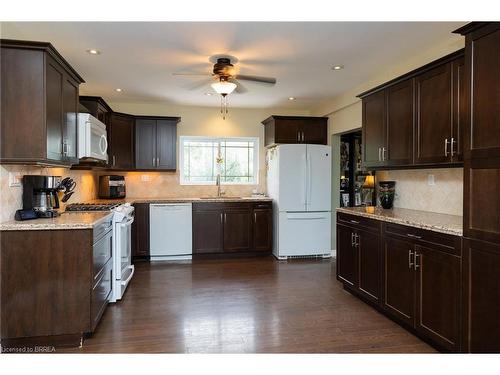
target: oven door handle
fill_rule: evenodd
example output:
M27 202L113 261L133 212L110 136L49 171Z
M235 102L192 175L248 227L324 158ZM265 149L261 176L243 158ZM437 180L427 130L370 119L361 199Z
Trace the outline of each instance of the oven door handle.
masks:
M134 218L132 217L131 219L123 223L121 223L121 227L123 228L130 225L134 222Z
M128 267L126 268L131 270L131 272L127 279L122 281L121 280L121 285L127 285L133 276L135 271L135 266L133 265L129 265L131 266L126 266Z

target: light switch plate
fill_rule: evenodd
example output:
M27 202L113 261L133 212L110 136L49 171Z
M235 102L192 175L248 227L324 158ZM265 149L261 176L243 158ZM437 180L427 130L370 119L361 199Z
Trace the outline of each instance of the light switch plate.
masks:
M9 187L21 187L22 185L22 176L21 172L9 172Z
M428 181L427 181L429 186L435 186L435 176L432 174L428 174Z

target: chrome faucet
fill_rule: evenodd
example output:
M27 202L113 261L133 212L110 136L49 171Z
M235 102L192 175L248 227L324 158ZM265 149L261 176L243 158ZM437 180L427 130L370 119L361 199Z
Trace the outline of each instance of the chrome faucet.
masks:
M221 177L219 172L216 177L217 193L217 197L220 198L222 197L223 193L221 190Z

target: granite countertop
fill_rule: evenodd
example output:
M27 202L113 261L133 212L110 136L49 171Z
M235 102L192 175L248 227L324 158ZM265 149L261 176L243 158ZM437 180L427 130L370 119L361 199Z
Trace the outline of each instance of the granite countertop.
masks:
M425 211L398 208L386 209L378 207L344 207L337 208L337 212L341 212L354 215L361 216L377 220L399 224L453 235L463 236L463 217L461 216L436 213Z
M148 198L142 197L119 199L97 199L87 202L90 203L128 203L132 204L137 203L181 203L204 202L237 202L260 201L264 202L272 201L272 198L266 197L234 197L228 196L220 198L214 197L205 197L201 198L197 197L160 197Z
M53 230L88 229L92 229L97 224L104 220L114 213L108 211L106 212L63 212L60 216L53 218L41 218L32 220L20 221L16 221L14 220L0 223L0 230L5 231L41 230Z

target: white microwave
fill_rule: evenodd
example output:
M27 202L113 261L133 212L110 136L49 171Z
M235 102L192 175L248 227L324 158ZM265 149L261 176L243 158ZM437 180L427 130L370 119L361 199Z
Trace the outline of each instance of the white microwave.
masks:
M87 113L79 113L78 118L78 155L79 159L90 159L107 161L108 159L107 151L108 147L106 125L93 116Z

